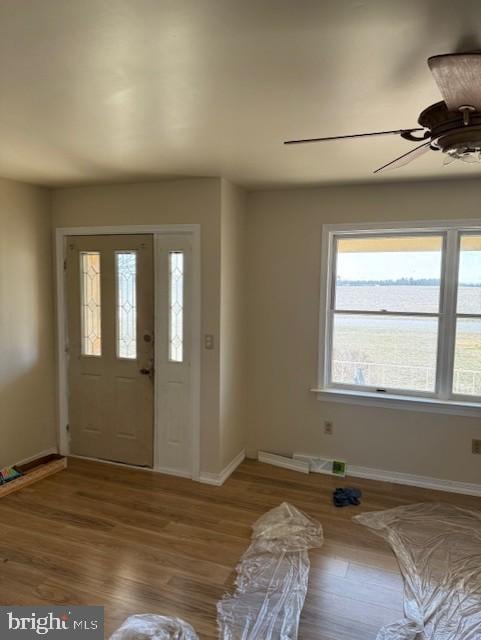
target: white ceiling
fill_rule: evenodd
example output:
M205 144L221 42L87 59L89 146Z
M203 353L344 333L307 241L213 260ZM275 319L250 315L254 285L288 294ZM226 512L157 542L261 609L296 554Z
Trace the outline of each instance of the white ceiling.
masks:
M283 139L341 134L415 126L420 110L441 98L426 64L427 56L472 47L476 32L481 33L481 1L472 0L0 0L0 176L47 184L139 179L159 177L223 175L248 187L275 185L481 175L481 167L454 163L443 168L441 154L432 152L408 166L378 177L371 174L373 169L408 150L415 144L391 137L288 147L281 145Z

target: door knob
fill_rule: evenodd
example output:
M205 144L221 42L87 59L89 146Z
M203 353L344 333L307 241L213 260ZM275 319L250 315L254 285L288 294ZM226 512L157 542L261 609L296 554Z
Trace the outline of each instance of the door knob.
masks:
M142 368L138 371L143 375L150 375L152 374L152 370L149 368Z
M153 381L154 371L154 359L150 357L149 362L149 366L145 367L144 367L139 370L140 374L149 376Z

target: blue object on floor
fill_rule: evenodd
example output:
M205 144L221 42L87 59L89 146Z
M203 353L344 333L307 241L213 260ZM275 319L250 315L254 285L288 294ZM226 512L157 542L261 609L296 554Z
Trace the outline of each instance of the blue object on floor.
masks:
M352 505L356 506L360 504L360 500L362 496L361 490L356 488L347 487L345 488L336 488L333 494L333 502L336 507L342 507Z

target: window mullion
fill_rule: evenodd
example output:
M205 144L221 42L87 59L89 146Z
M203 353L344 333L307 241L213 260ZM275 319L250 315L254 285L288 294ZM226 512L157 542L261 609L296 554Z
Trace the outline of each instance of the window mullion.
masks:
M442 307L439 326L439 341L437 375L437 387L440 398L445 400L450 398L452 394L452 386L454 359L454 349L456 326L456 306L459 250L459 235L457 229L447 231L446 247L445 251L443 275Z
M434 317L438 317L440 313L434 312L422 312L414 311L416 312L406 311L367 310L359 309L333 309L333 313L341 315L353 315L374 316L397 317L428 317L426 318Z

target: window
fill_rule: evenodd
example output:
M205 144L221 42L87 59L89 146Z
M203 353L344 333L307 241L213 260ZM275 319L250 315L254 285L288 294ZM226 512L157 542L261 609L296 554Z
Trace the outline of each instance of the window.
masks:
M135 251L125 251L116 253L116 288L117 310L117 357L125 359L137 359L137 311L136 300L137 294L136 287L137 283L136 279L137 275L137 255Z
M80 252L80 279L81 309L81 354L85 356L101 356L101 302L100 279L100 252Z
M183 295L184 277L184 253L181 251L173 251L169 253L169 362L183 362L183 323L184 301Z
M471 234L462 234L460 238L458 286L457 303L453 391L455 393L481 397L481 251L481 235Z
M459 226L450 223L436 227L420 224L404 227L351 229L340 226L326 228L321 325L320 391L408 399L460 404L481 402L481 229Z

